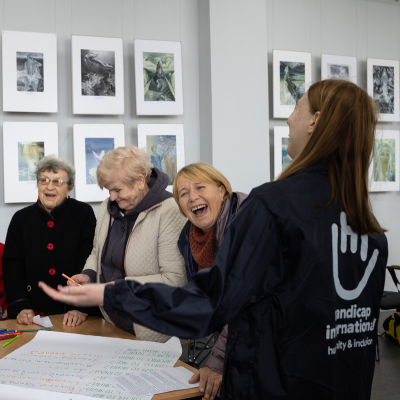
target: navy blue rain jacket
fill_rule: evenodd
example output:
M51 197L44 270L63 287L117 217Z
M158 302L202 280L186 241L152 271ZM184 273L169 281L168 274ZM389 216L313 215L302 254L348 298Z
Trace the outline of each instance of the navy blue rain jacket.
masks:
M317 164L284 180L265 184L253 190L242 206L226 235L211 268L199 271L187 285L177 288L159 284L140 284L134 281L126 281L105 287L105 309L127 314L136 322L163 333L180 337L203 337L230 322L221 394L222 399L326 399L353 400L370 398L373 374L379 304L382 295L388 251L386 236L376 234L374 238L354 234L348 225L340 206L320 207L328 202L331 191L326 165Z

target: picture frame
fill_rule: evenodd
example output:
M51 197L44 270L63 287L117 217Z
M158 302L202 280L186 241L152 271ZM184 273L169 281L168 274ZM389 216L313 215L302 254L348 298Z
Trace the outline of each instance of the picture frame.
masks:
M355 57L324 54L323 54L321 56L321 80L330 79L340 79L347 80L356 84L357 84L357 58Z
M287 153L287 149L289 141L289 127L281 126L274 126L274 171L275 179L281 174L283 170L291 163L292 159Z
M125 112L124 97L124 76L123 53L123 42L122 38L71 35L72 66L72 104L73 114L94 114L123 115Z
M167 41L143 40L135 39L134 45L135 63L136 108L137 115L183 115L183 110L182 61L181 48L181 42Z
M375 152L369 170L370 192L394 191L398 191L400 188L399 184L400 180L399 173L400 154L399 150L400 144L400 131L396 130L377 130L375 138Z
M86 202L103 202L109 195L108 191L100 188L97 184L97 179L96 175L97 167L104 155L114 148L125 146L125 129L124 124L73 124L73 131L74 164L76 169L75 192L75 199Z
M273 50L273 102L274 118L288 118L293 111L297 100L305 93L312 82L311 69L311 53L305 52L299 52L279 50Z
M138 124L138 147L146 151L152 164L162 172L166 173L170 179L170 183L166 189L172 192L172 187L174 179L178 171L185 166L184 135L183 124Z
M4 171L4 203L34 203L38 196L37 184L35 172L37 162L45 156L52 154L58 155L58 124L55 122L3 122L3 149Z
M395 60L390 60L367 58L367 81L368 93L375 101L380 111L379 116L381 121L400 121L399 102L399 61Z
M58 113L57 84L57 34L10 31L6 31L2 30L2 56L3 78L3 112L21 112L54 113Z

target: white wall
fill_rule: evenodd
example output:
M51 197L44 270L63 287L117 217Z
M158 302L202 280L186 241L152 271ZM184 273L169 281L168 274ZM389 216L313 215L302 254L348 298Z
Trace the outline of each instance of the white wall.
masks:
M367 88L366 64L367 58L400 59L400 4L391 0L267 0L268 51L270 68L269 95L272 99L272 49L312 52L312 72L314 82L321 78L321 53L349 56L356 56L358 61L358 84L365 89ZM400 192L388 192L386 193L373 193L371 197L373 208L376 216L381 225L388 230L387 235L389 246L389 257L388 264L400 264ZM273 172L273 126L278 125L286 125L286 120L272 118L272 104L270 104L270 118L269 122L271 150L270 165ZM383 129L400 130L400 122L392 123L385 122L380 124ZM394 290L394 286L389 275L387 273L386 290Z
M0 130L2 135L2 125L4 121L56 121L59 127L59 155L73 162L73 150L72 129L73 123L125 123L125 140L127 145L137 145L137 123L184 123L186 163L190 163L200 161L199 84L198 15L198 0L28 0L0 0L0 30L56 33L58 49L58 114L8 113L0 112ZM71 34L118 37L122 37L124 41L124 54L125 116L88 116L72 114L71 85ZM182 45L184 116L159 117L136 116L133 48L134 38L145 39L182 41ZM0 241L4 243L8 226L13 214L29 204L4 204L3 159L2 136L0 143ZM92 203L96 213L100 203ZM2 96L0 96L0 110L2 110ZM0 82L0 95L2 87Z

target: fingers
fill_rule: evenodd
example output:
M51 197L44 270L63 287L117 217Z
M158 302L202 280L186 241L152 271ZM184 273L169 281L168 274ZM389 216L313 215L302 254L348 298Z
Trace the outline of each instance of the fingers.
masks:
M23 310L17 315L16 319L19 324L21 324L28 325L33 323L33 318L34 314L33 310Z
M200 375L200 381L199 388L201 392L204 392L205 390L208 377L208 374L206 368L201 368L198 372Z
M192 377L188 382L190 384L192 384L198 382L200 378L200 372L198 371L196 371Z

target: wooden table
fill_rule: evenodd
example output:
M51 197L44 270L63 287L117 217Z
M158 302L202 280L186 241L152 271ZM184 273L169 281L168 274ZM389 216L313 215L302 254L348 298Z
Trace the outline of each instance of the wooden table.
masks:
M98 317L90 317L83 323L79 326L75 327L69 327L62 324L63 319L63 315L54 315L50 317L53 326L51 331L88 335L126 339L135 340L141 340ZM202 393L196 388L170 392L153 396L152 400L176 400L202 396ZM34 338L37 332L23 332L18 340L3 348L0 345L0 359L4 357L30 341ZM0 327L10 330L15 329L35 329L44 328L35 324L29 325L20 325L14 320L0 321ZM174 367L182 366L193 372L198 370L178 360Z

